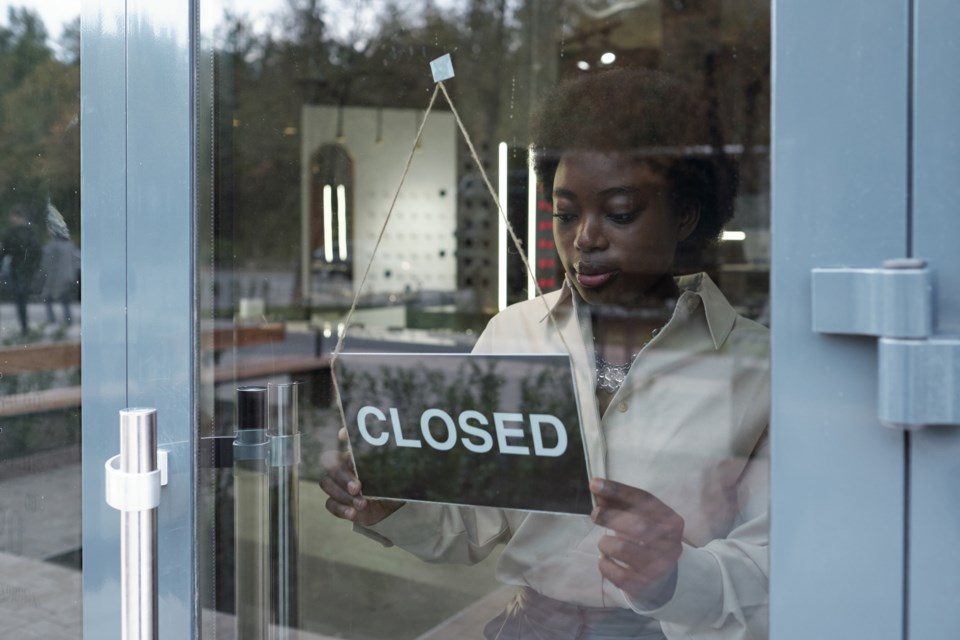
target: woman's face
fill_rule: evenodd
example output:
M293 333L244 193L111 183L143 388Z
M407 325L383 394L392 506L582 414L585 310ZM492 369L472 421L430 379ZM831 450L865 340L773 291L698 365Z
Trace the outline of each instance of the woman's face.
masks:
M567 153L561 158L554 181L553 200L554 206L553 231L561 262L567 275L585 301L594 304L635 307L671 274L677 244L690 235L696 226L698 217L695 212L675 212L669 206L669 193L663 176L649 165L624 154L579 151Z

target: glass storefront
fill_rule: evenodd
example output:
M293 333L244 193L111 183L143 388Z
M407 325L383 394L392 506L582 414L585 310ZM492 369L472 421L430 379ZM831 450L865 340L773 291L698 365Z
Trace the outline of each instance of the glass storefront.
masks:
M81 611L80 328L79 282L80 270L79 2L60 3L55 11L30 2L0 4L0 260L0 635L6 638L80 638Z
M142 566L153 565L160 638L343 638L806 637L809 633L883 639L956 636L957 522L942 499L956 478L956 309L955 123L960 94L947 82L960 8L927 0L779 3L724 0L273 0L25 2L0 7L0 637L119 639L128 589L130 522L152 522ZM167 483L146 487L157 512L126 517L105 501L105 463L118 452L117 410L156 406ZM884 304L879 282L910 282L911 303ZM887 313L923 328L905 339Z
M479 1L466 3L201 3L197 206L200 406L200 591L203 638L255 638L296 629L315 638L479 638L494 618L504 634L548 611L555 621L586 615L603 630L619 626L633 637L677 637L708 624L765 637L767 609L767 357L770 171L770 6L764 2ZM361 484L389 501L356 502L343 466L348 448L356 455ZM451 53L455 74L438 95L429 63ZM561 449L579 454L581 466L561 467L573 486L550 480ZM636 535L629 515L645 508L662 536ZM570 354L554 369L536 369L528 356L543 353ZM587 490L591 475L615 480L619 498ZM520 243L514 244L493 195ZM504 357L462 356L472 351Z

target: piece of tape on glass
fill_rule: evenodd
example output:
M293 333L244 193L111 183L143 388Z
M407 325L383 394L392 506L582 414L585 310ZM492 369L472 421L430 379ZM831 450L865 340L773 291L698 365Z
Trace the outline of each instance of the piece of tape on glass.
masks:
M440 82L454 77L454 71L450 54L446 54L430 62L434 82Z

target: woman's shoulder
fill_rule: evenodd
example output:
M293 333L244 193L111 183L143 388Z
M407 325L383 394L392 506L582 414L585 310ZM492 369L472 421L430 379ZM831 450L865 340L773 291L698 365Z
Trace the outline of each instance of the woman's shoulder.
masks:
M559 289L533 298L512 304L499 312L491 318L490 323L498 323L533 322L538 323L546 320L551 312L557 310L562 298L569 297L569 292Z
M564 304L563 297L565 291L559 290L510 305L491 318L479 339L475 350L484 351L511 351L524 352L541 348L551 332L549 317L550 313L559 313Z

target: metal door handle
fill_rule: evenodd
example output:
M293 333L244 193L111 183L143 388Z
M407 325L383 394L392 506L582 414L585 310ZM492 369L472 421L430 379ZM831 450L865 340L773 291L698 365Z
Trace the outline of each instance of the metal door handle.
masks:
M155 640L158 636L157 514L162 486L167 484L167 451L157 449L157 412L151 408L128 408L120 411L120 454L106 461L106 502L121 513L121 636L123 640Z
M246 545L236 544L236 586L237 636L239 640L265 638L271 618L276 626L271 635L276 640L290 638L298 619L296 596L299 535L298 492L300 452L299 382L237 388L237 429L232 452L234 468L235 532L244 527ZM269 568L264 552L270 548L275 560Z
M276 542L277 556L276 578L277 588L276 599L276 621L278 629L277 640L284 640L291 637L291 630L297 626L298 618L296 586L297 582L299 542L299 519L298 496L300 451L299 382L268 385L269 413L267 435L270 442L269 466L274 505L271 509L276 516L270 530Z
M960 338L933 337L934 315L933 279L924 261L911 259L889 260L879 269L822 268L812 270L812 327L815 332L878 336L878 417L884 425L905 429L913 429L928 425L960 425Z

